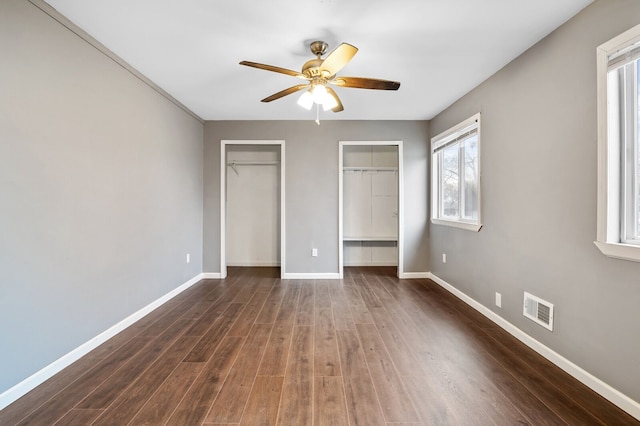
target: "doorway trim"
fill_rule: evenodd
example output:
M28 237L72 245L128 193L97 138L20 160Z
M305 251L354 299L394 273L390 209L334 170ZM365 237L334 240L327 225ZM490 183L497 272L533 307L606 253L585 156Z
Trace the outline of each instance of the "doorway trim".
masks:
M226 250L226 201L227 197L226 182L227 163L226 158L226 147L229 145L273 145L280 146L280 252L280 276L284 279L285 271L285 212L285 140L221 140L220 165L220 278L227 278Z
M398 146L398 239L397 243L398 253L398 261L397 274L400 279L404 277L403 255L404 227L404 205L403 160L403 141L339 141L339 165L338 169L339 177L338 185L339 193L339 204L338 208L339 212L338 246L339 266L339 276L341 280L344 276L344 267L343 214L344 202L343 197L344 187L344 169L344 146L354 145L365 146Z

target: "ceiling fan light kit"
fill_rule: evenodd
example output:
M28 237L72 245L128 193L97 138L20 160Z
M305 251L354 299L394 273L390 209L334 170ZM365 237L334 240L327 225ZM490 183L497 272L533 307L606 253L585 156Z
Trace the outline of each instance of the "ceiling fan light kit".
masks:
M297 101L298 105L310 111L314 104L322 105L324 111L331 110L338 106L338 101L334 95L329 92L324 84L317 84L303 93Z
M329 46L325 41L315 41L310 44L310 50L317 57L306 62L303 66L301 72L294 71L289 69L248 61L239 62L243 65L288 75L307 81L307 84L299 84L283 90L263 99L262 102L270 102L301 90L305 90L296 103L309 111L315 105L322 106L324 111L330 110L337 112L343 111L344 108L336 92L330 85L339 87L384 90L398 90L400 83L393 81L360 77L337 77L336 75L353 57L357 53L358 49L350 44L342 43L327 55L325 59L321 59Z

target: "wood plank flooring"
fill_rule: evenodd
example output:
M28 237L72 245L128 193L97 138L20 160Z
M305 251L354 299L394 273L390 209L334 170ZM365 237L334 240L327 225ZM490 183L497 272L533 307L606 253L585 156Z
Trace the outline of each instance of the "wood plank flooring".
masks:
M226 280L205 280L185 291L0 412L0 425L367 425L633 425L638 422L517 341L494 324L429 280L397 280L393 268L346 268L344 280L280 280L277 268L230 268Z

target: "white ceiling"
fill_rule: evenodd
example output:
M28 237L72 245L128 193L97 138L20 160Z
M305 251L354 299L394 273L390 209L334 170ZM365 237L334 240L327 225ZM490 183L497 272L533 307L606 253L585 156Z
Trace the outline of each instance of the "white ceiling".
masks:
M296 104L297 93L269 103L260 103L260 99L301 82L294 77L238 65L242 59L298 70L306 60L314 58L308 49L309 42L318 39L329 42L329 51L343 41L359 47L360 51L338 75L369 77L401 81L398 92L340 88L336 89L346 109L341 113L321 112L321 119L368 119L411 120L430 119L588 5L592 0L228 0L45 0L51 5L203 119L208 120L306 120L315 118L315 112L304 110Z

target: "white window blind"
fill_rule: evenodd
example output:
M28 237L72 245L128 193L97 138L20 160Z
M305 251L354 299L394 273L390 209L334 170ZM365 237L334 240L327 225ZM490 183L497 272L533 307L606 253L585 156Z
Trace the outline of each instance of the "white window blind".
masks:
M478 132L477 123L474 124L465 128L460 131L449 137L439 141L433 144L432 148L432 152L436 152L448 146L456 143L460 141L464 140L477 134Z
M640 41L619 50L614 53L610 54L608 58L608 71L610 71L625 65L630 62L640 59Z

